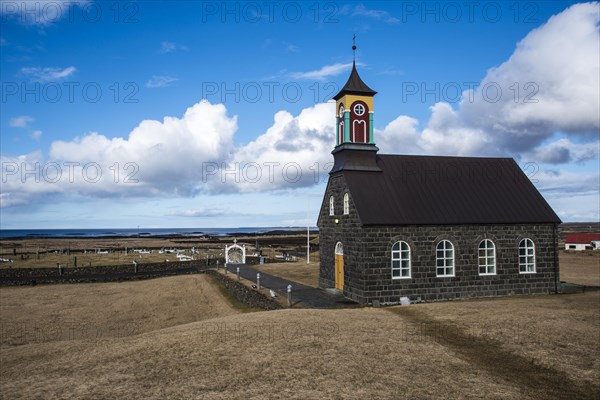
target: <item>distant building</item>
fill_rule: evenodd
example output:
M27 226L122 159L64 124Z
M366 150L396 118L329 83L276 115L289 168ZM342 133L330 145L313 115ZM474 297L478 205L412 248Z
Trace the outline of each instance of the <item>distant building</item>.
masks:
M565 240L565 250L574 250L579 251L592 249L595 250L600 250L600 233L579 233L577 234L567 234Z
M320 232L320 287L339 289L345 296L363 304L398 304L404 295L412 300L436 300L475 297L558 292L560 283L557 250L557 226L561 221L512 158L493 158L386 155L379 154L373 137L374 98L376 92L363 83L354 64L348 81L336 96L336 146L332 152L334 159L318 220Z

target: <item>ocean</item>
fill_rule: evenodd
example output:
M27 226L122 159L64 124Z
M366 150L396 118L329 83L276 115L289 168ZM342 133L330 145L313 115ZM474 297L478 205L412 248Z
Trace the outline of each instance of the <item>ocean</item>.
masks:
M0 229L0 239L13 238L42 238L87 237L134 237L138 236L142 237L165 236L200 236L204 235L223 236L231 234L240 234L263 233L277 231L306 230L306 227L241 227L239 228L146 228L114 229ZM310 227L311 231L317 230L317 227Z

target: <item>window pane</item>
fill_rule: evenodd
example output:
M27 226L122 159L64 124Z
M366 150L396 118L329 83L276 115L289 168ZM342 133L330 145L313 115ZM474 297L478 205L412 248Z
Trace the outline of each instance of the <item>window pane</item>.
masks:
M400 245L399 242L397 242L393 245L392 250L394 251L398 251L400 249Z
M393 270L392 271L392 276L395 277L399 277L400 275L400 270L395 269Z
M399 268L400 268L400 261L398 260L393 260L392 264L392 268L396 269Z

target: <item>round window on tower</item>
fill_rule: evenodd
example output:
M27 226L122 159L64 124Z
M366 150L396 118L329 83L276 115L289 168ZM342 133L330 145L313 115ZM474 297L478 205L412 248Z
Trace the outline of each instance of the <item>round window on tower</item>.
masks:
M354 106L354 113L358 116L362 116L365 112L365 108L362 104L358 104Z
M343 103L341 106L340 104L339 113L339 117L342 118L343 118L344 114L344 110L345 112L344 108Z

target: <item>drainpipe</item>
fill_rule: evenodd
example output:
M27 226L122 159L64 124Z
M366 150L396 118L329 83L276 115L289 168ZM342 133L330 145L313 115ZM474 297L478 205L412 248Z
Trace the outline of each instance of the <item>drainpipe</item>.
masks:
M559 283L559 278L557 275L558 271L558 267L557 246L557 228L558 224L554 223L553 230L553 241L554 263L555 293L559 293L558 285Z

